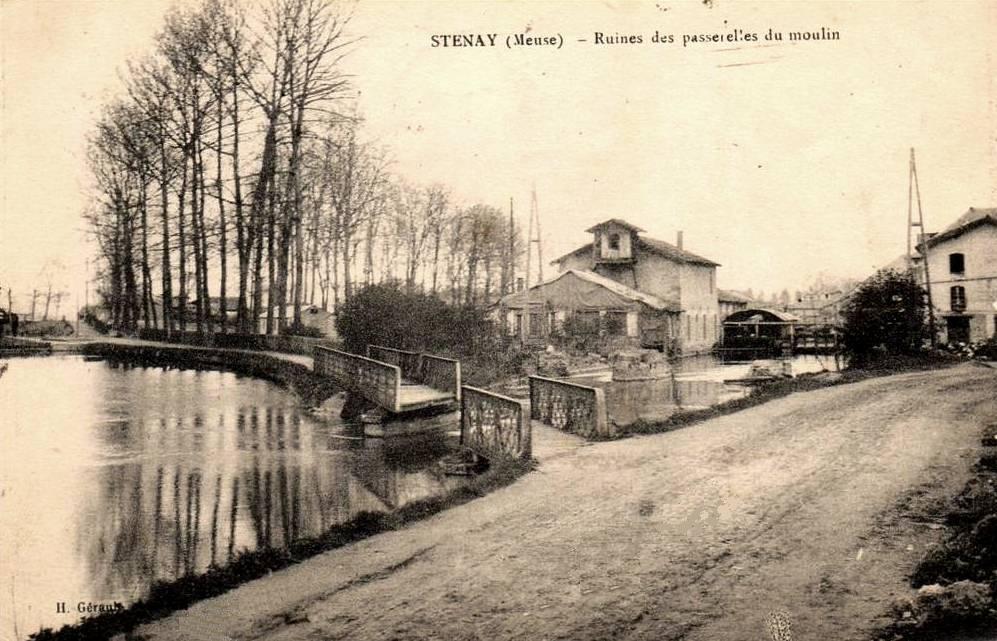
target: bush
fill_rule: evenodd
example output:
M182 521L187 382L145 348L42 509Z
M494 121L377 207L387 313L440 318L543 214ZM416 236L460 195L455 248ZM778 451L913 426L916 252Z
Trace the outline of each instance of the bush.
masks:
M403 350L427 352L459 359L463 363L462 376L464 381L473 385L485 385L501 378L521 373L526 354L512 348L488 317L485 308L472 306L458 307L450 305L436 297L420 293L407 293L395 285L379 284L365 287L354 294L340 308L335 325L345 351L364 354L368 345L380 345Z
M19 336L36 337L59 337L70 336L75 332L72 324L65 320L38 320L36 321L21 321L18 332Z
M376 344L404 350L447 351L451 350L462 351L496 334L482 309L471 307L454 307L435 297L419 293L408 293L392 285L379 284L364 287L345 302L337 315L336 327L347 351L363 354L367 345Z
M926 293L909 273L904 273L893 270L881 270L859 287L852 296L844 311L844 348L850 358L851 366L861 367L883 355L909 355L921 352L930 335L927 319Z
M111 329L110 325L101 319L97 314L95 309L92 305L91 307L85 307L80 313L80 315L84 323L85 323L99 333L104 335L108 334Z
M281 335L285 335L312 338L322 338L326 335L317 327L300 324L293 324L293 323L281 331Z

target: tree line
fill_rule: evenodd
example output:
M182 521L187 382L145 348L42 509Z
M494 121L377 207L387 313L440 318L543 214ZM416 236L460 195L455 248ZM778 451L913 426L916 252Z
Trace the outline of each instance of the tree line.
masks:
M276 333L301 325L303 307L314 305L333 311L362 286L393 282L408 292L426 292L457 305L478 305L512 289L524 242L510 215L491 205L458 206L446 185L416 185L391 172L389 151L365 138L352 82L344 67L344 57L360 43L350 31L350 8L327 0L262 0L255 6L233 0L207 0L198 7L175 8L169 13L150 53L128 64L123 94L107 103L88 142L88 163L93 180L93 196L85 216L99 248L99 292L113 325L127 332L141 327L177 330L256 332Z

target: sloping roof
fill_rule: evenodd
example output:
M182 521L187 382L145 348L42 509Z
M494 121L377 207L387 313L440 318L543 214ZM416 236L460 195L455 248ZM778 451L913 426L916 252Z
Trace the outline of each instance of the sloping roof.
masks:
M957 237L970 230L980 226L988 224L997 226L997 208L976 208L970 207L968 211L947 227L941 232L929 238L927 242L929 248L936 245L941 242Z
M624 220L616 218L612 218L595 225L586 230L586 232L590 233L607 225L611 224L615 224L636 232L643 232L644 230Z
M637 236L637 248L663 256L677 262L706 265L706 266L721 266L717 263L698 255L661 240L646 237ZM587 251L592 252L592 243L588 243L552 261L551 264L556 264L573 255Z
M718 296L718 301L726 302L747 303L751 302L751 298L730 290L719 289L717 290Z
M768 308L754 308L750 309L740 310L729 315L723 322L747 322L752 317L758 315L766 319L767 322L781 322L790 323L799 322L800 318L793 314L779 310L775 310Z
M613 280L589 271L571 269L560 273L555 277L543 283L531 287L528 292L517 292L503 297L498 304L508 307L524 307L528 301L532 304L543 302L548 303L555 307L596 308L611 306L613 302L621 300L640 303L658 311L681 311L678 302L663 299L634 289ZM572 286L570 279L577 279L610 293L612 296L594 296L580 290L576 283Z

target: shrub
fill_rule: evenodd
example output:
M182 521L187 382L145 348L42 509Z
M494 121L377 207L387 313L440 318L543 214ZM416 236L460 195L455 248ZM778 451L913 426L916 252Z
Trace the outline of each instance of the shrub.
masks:
M890 270L881 270L859 287L852 296L844 311L844 347L851 360L851 365L861 367L883 355L907 355L919 353L930 336L926 315L925 292L911 274Z
M286 335L313 338L323 338L325 335L319 328L302 324L293 324L293 323L280 332L282 335Z
M510 350L507 339L503 338L494 323L488 318L486 309L474 306L455 307L431 295L406 292L394 285L379 284L365 287L354 294L340 308L336 321L336 328L346 351L363 354L369 344L381 345L397 349L428 352L460 359L463 363L462 378L470 384L482 385L520 372L524 356L516 350Z

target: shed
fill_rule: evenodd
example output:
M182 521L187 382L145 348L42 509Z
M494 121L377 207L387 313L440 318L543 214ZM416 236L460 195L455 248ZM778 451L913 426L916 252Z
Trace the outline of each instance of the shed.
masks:
M577 318L576 328L590 327L594 331L624 335L638 340L643 344L661 344L673 325L670 316L679 314L679 303L639 291L593 272L569 269L560 273L554 278L525 290L505 296L497 304L499 317L509 332L521 336L524 328L524 318L528 319L528 332L530 337L539 337L561 328L569 318Z

